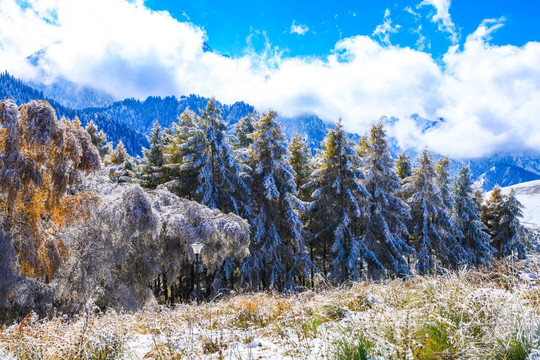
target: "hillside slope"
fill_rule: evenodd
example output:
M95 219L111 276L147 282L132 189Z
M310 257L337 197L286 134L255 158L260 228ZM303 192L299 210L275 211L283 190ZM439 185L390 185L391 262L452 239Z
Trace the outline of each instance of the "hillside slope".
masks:
M524 206L522 223L526 226L530 228L540 229L540 180L536 180L522 183L502 188L502 194L508 194L512 189L515 191L516 197Z

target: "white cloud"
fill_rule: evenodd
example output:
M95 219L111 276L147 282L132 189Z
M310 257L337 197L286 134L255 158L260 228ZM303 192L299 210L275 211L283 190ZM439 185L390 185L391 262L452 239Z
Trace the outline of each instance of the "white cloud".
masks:
M409 6L408 6L403 9L407 12L414 17L415 22L421 19L421 15L416 12Z
M0 0L0 62L9 72L26 79L41 79L61 75L73 81L109 91L119 98L130 97L144 98L149 95L179 95L195 93L204 96L213 96L228 104L242 99L262 111L272 108L284 115L292 116L305 112L316 113L328 122L341 117L347 130L364 133L374 121L383 115L402 118L390 131L406 146L428 147L437 152L454 156L473 157L499 151L540 151L540 43L532 42L522 47L490 45L489 38L502 23L502 19L484 21L475 32L467 37L462 50L452 47L444 57L441 66L428 54L421 51L381 44L368 36L354 36L339 41L326 58L287 58L267 40L263 51L248 49L243 57L230 58L201 50L207 37L204 31L192 24L178 22L167 13L150 11L140 4L118 0L59 0L36 3L35 7L22 8L13 0ZM448 122L439 128L423 134L408 115L415 113L430 119L442 117ZM23 59L41 49L45 49L37 69Z
M389 37L391 33L397 33L401 26L397 25L393 26L390 17L390 10L386 8L385 12L384 19L383 23L378 25L374 31L372 35L377 36L382 43L387 45L391 44Z
M415 44L418 51L422 51L427 48L431 48L431 44L427 37L422 34L422 25L420 25L415 29L410 29L411 32L417 34L418 38Z
M293 34L303 35L307 33L309 31L309 27L303 24L295 24L295 23L294 19L290 29L290 33Z
M436 10L435 14L432 15L431 20L433 22L438 23L439 30L443 31L449 34L451 42L455 44L459 41L459 35L453 22L450 15L449 10L451 4L451 0L424 0L416 7L419 8L425 6L433 6Z

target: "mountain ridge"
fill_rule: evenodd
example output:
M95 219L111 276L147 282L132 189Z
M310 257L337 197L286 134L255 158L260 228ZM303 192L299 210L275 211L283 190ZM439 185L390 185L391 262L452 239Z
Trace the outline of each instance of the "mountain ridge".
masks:
M163 128L170 127L187 108L197 113L204 109L209 99L198 95L160 97L151 95L144 100L130 98L113 102L105 106L97 106L74 109L63 105L60 98L66 91L58 90L47 95L4 71L0 76L0 98L11 97L20 104L36 99L48 100L55 109L59 117L64 116L71 118L78 116L84 126L92 120L108 135L110 140L115 144L122 140L128 152L134 156L142 154L142 149L149 146L147 137L156 119ZM471 173L477 184L485 190L489 190L496 184L504 187L527 181L540 180L540 153L538 154L497 154L475 159L452 159L452 173L456 173L461 166L468 165L471 169ZM306 140L312 151L318 149L327 131L332 125L325 122L315 114L301 114L294 117L278 116L278 120L284 125L285 134L289 139L297 132ZM231 132L233 125L243 117L256 112L255 107L242 101L229 105L217 101L217 105ZM444 124L446 119L429 120L413 113L411 118L423 133L427 132ZM396 139L389 137L391 154L395 157L402 151ZM379 119L390 128L400 119L384 116ZM406 149L407 154L413 158L418 155L420 149ZM77 85L66 81L56 83L58 87L63 84L71 88ZM359 134L349 134L355 142L359 139ZM435 160L443 155L434 154Z

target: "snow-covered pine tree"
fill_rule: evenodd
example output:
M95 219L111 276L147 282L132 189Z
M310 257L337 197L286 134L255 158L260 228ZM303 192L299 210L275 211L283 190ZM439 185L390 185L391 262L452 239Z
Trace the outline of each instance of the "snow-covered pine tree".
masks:
M111 162L115 165L120 165L124 163L129 157L129 156L122 141L123 140L120 140L113 152L111 154Z
M500 220L502 211L501 212L502 205L504 201L500 186L495 185L491 192L490 198L482 204L480 217L483 222L487 228L487 232L493 239L493 234L498 232L497 228Z
M429 273L440 266L454 268L467 259L467 253L460 244L458 237L461 233L453 220L449 209L445 204L439 185L431 156L425 148L418 160L418 166L413 170L412 175L405 179L404 192L411 210L410 231L413 243L416 249L418 260L416 266L417 271L423 274Z
M163 167L164 163L164 148L166 140L163 130L157 120L154 123L150 136L148 138L150 145L150 149L143 149L144 158L143 161L143 174L142 178L144 187L155 188L160 184L164 183L168 180Z
M103 130L98 131L97 126L92 119L87 125L85 129L90 136L94 145L98 150L102 159L107 155L109 155L112 150L112 144L107 142L107 136Z
M396 162L396 172L400 179L403 180L409 176L412 175L412 166L410 157L408 156L403 152L402 153L398 155L398 158Z
M234 128L236 136L238 140L238 146L241 147L246 148L253 143L253 139L249 135L255 131L253 123L256 119L255 114L251 114L244 117L238 121Z
M440 158L438 163L435 169L437 176L437 182L439 186L441 192L441 196L444 203L448 210L452 211L454 204L454 200L452 194L452 186L450 176L450 160L448 156Z
M196 119L196 115L190 110L185 110L178 118L178 122L172 125L170 131L166 134L167 140L164 149L164 166L167 177L170 181L166 185L170 191L181 197L193 200L195 199L194 192L198 185L198 167L183 165L185 157L189 156L193 151L202 149L201 144L204 138L202 130L196 127L195 123Z
M469 254L469 263L476 265L488 264L495 250L490 244L490 237L485 231L486 227L479 217L480 212L473 197L472 181L468 166L463 166L454 181L453 188L453 194L455 202L453 214L458 227L462 233L460 240L462 245Z
M250 190L239 175L238 166L226 138L227 126L222 119L214 97L208 103L205 110L201 111L201 116L193 118L193 124L196 128L185 126L185 133L178 133L181 144L173 143L179 148L180 152L174 156L182 155L182 161L179 170L187 174L196 175L197 185L193 192L194 199L206 206L219 209L225 212L232 212L245 218L249 218L249 208L245 199L250 194ZM189 116L183 121L190 122ZM181 181L178 185L185 185ZM174 158L170 156L169 161Z
M313 201L309 208L311 219L310 229L315 235L313 243L317 265L326 278L331 274L333 279L339 282L359 278L365 261L370 268L382 270L385 268L367 246L360 231L359 223L365 212L366 203L369 195L360 182L364 177L360 169L361 160L352 143L345 133L339 120L335 128L329 131L316 158L316 167L311 176L311 180L304 186L312 191L312 197Z
M364 136L361 136L359 141L356 147L355 147L357 154L361 157L359 158L364 158L368 149L369 145L369 137L366 135L362 135Z
M303 225L293 206L300 203L296 198L295 173L287 160L288 152L281 124L276 121L277 113L273 111L261 115L258 122L254 124L255 132L251 135L254 141L249 148L250 160L253 170L253 189L252 198L255 211L252 221L252 235L250 247L250 255L242 265L242 274L243 282L251 286L266 288L276 288L280 290L293 288L308 277L311 262L306 252L302 229Z
M383 264L385 268L401 276L409 274L410 272L406 257L414 253L414 249L405 242L409 236L406 224L406 219L410 218L408 205L396 195L401 189L400 179L396 173L394 162L389 151L383 124L379 122L372 127L370 138L365 155L363 168L365 176L363 183L369 195L367 211L365 219L364 238L369 247L375 254L378 260Z
M296 133L289 143L288 148L290 155L288 160L296 174L295 178L296 188L298 191L298 198L304 201L308 201L310 196L309 191L303 187L309 180L310 175L312 171L312 163L313 157L306 143L298 133Z
M500 187L496 186L492 191L491 197L487 203L483 208L482 217L488 228L492 239L492 245L497 251L497 257L501 258L514 255L521 259L526 258L526 253L522 238L525 232L518 218L523 216L522 212L523 206L517 199L513 190L506 196L502 195Z

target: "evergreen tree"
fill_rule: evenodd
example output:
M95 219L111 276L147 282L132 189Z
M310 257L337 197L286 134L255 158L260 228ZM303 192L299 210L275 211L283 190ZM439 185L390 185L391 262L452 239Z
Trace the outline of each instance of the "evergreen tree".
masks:
M164 148L166 139L163 130L157 121L155 121L151 134L148 138L150 145L150 149L143 149L144 158L143 163L143 184L145 187L154 188L158 185L164 183L168 180L164 172Z
M250 256L244 263L242 269L243 281L253 286L259 285L264 288L291 289L308 276L311 262L306 252L302 230L303 225L294 209L294 205L298 203L294 178L294 171L287 160L288 153L282 127L276 120L277 115L275 111L270 111L266 114L262 114L260 120L254 124L256 131L251 135L254 141L249 150L253 173L253 197L254 208L258 211L253 214L252 227L252 235L250 247Z
M459 264L467 260L467 253L459 242L459 238L462 234L452 218L449 210L444 201L435 170L433 166L432 157L425 149L418 160L418 166L413 171L412 175L405 180L404 193L411 208L410 232L417 254L418 260L416 267L417 271L423 274L431 272L438 267L437 263L445 267L450 267L454 268Z
M202 148L200 145L204 136L202 130L195 125L196 121L196 115L192 112L186 109L179 117L177 123L173 124L170 131L166 134L167 140L164 147L164 166L167 178L170 180L166 185L171 191L179 196L192 200L197 198L194 194L199 182L198 177L198 168L196 167L183 165L184 157L190 158L192 152Z
M405 243L409 235L405 221L409 218L409 206L396 195L401 189L400 180L396 172L393 160L389 151L383 124L379 122L371 128L371 135L364 161L364 170L365 176L364 185L369 195L365 226L365 239L368 245L374 252L377 258L386 268L401 276L409 274L409 267L405 257L413 253L414 249Z
M253 124L255 117L254 113L246 116L239 120L235 127L235 131L238 142L239 147L246 148L250 146L253 142L253 139L249 135L255 131Z
M515 254L518 258L522 259L526 258L526 253L522 238L525 231L518 218L523 216L522 212L523 206L517 199L513 189L508 196L502 196L500 187L496 186L492 191L491 197L487 204L483 208L482 219L487 226L492 239L492 245L497 251L497 256L501 258Z
M289 154L290 152L289 162L296 175L295 178L296 188L298 191L298 198L304 201L308 201L310 196L309 191L303 187L309 180L312 169L311 165L312 157L311 152L305 142L297 132L289 144L288 148Z
M454 217L459 229L462 233L461 239L461 243L469 254L469 260L473 265L489 264L492 254L495 250L490 244L490 237L484 230L488 230L479 217L480 212L475 201L474 202L472 183L468 167L463 167L454 181L453 190L453 195L455 200L454 213Z
M238 166L226 138L227 127L222 119L214 97L208 103L205 110L201 112L201 116L194 119L193 124L188 123L193 120L188 116L184 117L185 124L184 129L177 129L178 142L172 141L172 145L169 149L169 161L178 161L182 158L179 170L188 176L196 176L197 181L195 189L187 190L193 192L195 200L211 208L217 208L226 212L231 212L245 217L249 217L249 208L243 198L250 194L250 190L239 175ZM193 185L193 181L182 181L176 184L182 186ZM179 151L175 152L175 146Z
M399 178L402 180L412 175L412 166L410 157L408 156L403 152L404 153L399 154L396 164L396 172Z
M97 125L91 120L87 125L85 129L90 136L93 144L98 150L102 159L112 151L110 143L107 143L107 136L103 130L98 131Z
M454 200L452 196L451 181L449 173L450 169L450 160L448 156L440 158L438 163L435 169L437 176L437 182L441 191L441 195L443 202L448 209L452 211L454 204Z
M501 210L504 200L502 192L500 187L497 185L493 187L489 200L484 203L481 207L481 219L487 228L487 233L493 238L493 234L498 232L497 228L499 223L501 219Z
M129 157L129 156L122 141L123 140L120 140L115 149L111 154L111 162L116 165L120 165L124 163Z
M156 120L151 131L151 134L148 139L150 143L150 149L144 151L145 163L151 166L159 167L163 166L164 162L164 149L165 139L163 131L161 127Z
M313 190L312 196L313 200L309 210L312 218L311 230L315 235L313 242L318 260L318 266L326 277L331 273L333 278L340 282L350 279L359 279L365 261L373 269L384 270L383 266L372 251L367 247L359 228L359 222L365 214L366 201L369 195L361 183L364 176L359 168L361 161L351 142L346 135L339 120L334 129L329 131L322 144L322 148L317 156L317 165L306 188Z
M360 158L364 158L368 150L369 146L369 139L367 135L362 135L364 136L361 136L358 144L356 147L356 151Z

